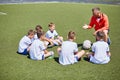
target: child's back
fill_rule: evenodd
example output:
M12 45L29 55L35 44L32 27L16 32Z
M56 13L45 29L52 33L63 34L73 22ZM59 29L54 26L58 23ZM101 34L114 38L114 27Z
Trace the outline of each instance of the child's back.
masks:
M98 31L96 36L97 42L93 43L92 48L93 55L90 56L90 61L97 64L105 64L109 62L110 61L110 57L109 46L108 45L104 40L105 35L104 32L100 31Z
M107 52L109 52L109 47L107 43L103 41L98 41L94 43L93 42L92 50L94 53L94 57L90 60L96 63L99 63L101 64L104 63L102 64L107 63L110 61L110 57L109 59Z
M68 33L68 41L64 41L62 44L61 48L57 48L59 49L57 50L59 54L59 63L63 65L74 64L76 61L77 63L79 59L83 56L85 52L83 50L79 52L78 51L77 43L73 42L76 38L75 36L75 32L71 31Z
M60 63L64 65L67 64L72 64L76 62L78 61L76 60L75 57L74 53L77 52L78 52L77 44L75 42L69 41L65 41L62 43L61 50L59 60Z
M38 32L37 35L38 39L34 40L30 48L30 50L29 55L30 53L30 58L34 60L43 60L47 57L55 55L54 54L54 52L52 51L47 51L46 48L45 43L44 45L45 35L44 31L40 31L42 32Z
M38 38L36 41L35 39L30 48L30 55L31 59L36 60L43 60L44 58L44 50L46 49L44 45L44 42L39 40ZM42 56L43 56L43 57L42 58Z

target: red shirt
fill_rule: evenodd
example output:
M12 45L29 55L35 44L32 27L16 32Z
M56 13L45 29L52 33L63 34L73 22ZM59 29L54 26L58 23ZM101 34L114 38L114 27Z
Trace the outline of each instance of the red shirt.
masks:
M94 27L95 31L100 30L100 31L103 30L108 30L109 28L109 23L107 15L103 14L101 14L100 18L98 18L94 16L91 17L91 19L88 29L89 29L93 27Z

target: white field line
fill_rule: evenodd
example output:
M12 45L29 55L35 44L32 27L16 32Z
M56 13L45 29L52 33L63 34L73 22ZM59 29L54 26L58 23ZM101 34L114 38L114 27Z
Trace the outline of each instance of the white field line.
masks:
M7 13L1 12L0 11L0 15L7 15Z

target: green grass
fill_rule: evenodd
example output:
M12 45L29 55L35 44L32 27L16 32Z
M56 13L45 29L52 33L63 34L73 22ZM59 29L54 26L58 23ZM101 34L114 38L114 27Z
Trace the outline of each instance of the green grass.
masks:
M120 6L118 5L111 5L91 4L81 4L61 3L48 3L44 4L18 4L0 5L0 12L4 12L8 14L6 15L0 15L0 34L1 32L0 41L0 80L120 80L119 76L120 74L120 62L119 64L120 58L120 38L119 33L120 35L120 28L119 30L120 25L119 20L120 22L119 14L120 16ZM99 6L103 12L107 14L109 18L110 26L110 35L112 42L110 49L112 54L110 63L103 65L98 65L87 62L84 60L81 61L76 64L71 65L67 66L63 66L58 63L53 59L49 59L42 61L34 61L27 58L27 56L23 56L16 53L18 46L19 40L26 34L29 29L34 29L37 24L39 24L43 27L46 32L48 28L47 26L49 22L54 22L56 25L56 29L59 34L64 37L65 41L68 31L72 30L76 32L77 33L77 37L76 42L81 44L84 40L88 39L94 42L95 40L92 34L94 30L84 30L80 27L86 23L89 23L89 20L92 14L91 13L91 8L96 7L94 6ZM59 57L58 56L56 52L57 47L48 50L53 50L55 53L55 58Z

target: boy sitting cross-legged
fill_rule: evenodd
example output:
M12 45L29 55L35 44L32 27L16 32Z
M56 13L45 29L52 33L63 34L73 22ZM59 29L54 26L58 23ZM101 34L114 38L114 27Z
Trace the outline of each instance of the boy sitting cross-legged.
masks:
M109 48L109 44L108 46L107 42L104 41L105 35L103 31L98 31L96 34L96 38L97 40L94 44L93 42L92 49L92 53L88 52L89 53L85 53L87 54L89 59L90 59L90 62L97 64L105 64L109 62L110 60L111 52L110 54Z
M29 52L29 48L32 43L32 42L34 35L34 30L29 30L27 35L26 35L20 40L18 49L17 53L24 55L27 55Z
M35 29L35 33L33 41L36 39L38 39L37 33L44 31L43 30L42 26L40 25L36 25ZM53 45L52 41L45 37L44 40L45 45L48 46L48 44Z
M46 38L50 40L48 41L54 43L50 46L52 46L56 45L57 46L62 44L63 38L62 36L59 36L55 29L55 24L53 23L49 23L51 24L48 24L49 29L46 33Z
M63 42L61 48L58 48L57 50L59 54L59 62L60 64L64 65L75 64L73 63L78 62L78 60L86 53L84 52L86 51L82 50L79 52L78 50L77 43L73 42L75 39L75 32L71 31L68 33L68 40Z
M45 37L45 33L42 31L37 33L38 39L34 40L30 48L30 52L29 55L30 53L30 58L34 60L43 60L47 57L55 55L54 54L54 52L52 51L49 52L45 49L47 48L44 43Z

